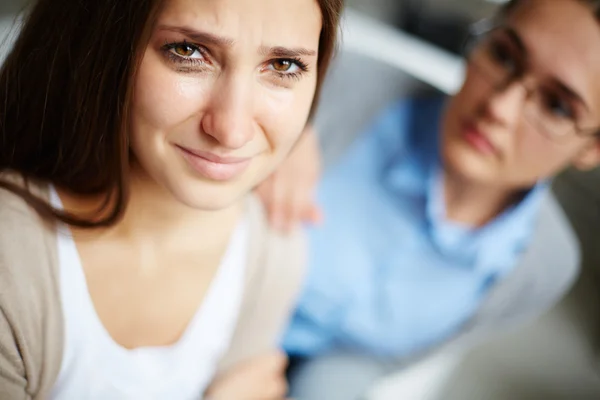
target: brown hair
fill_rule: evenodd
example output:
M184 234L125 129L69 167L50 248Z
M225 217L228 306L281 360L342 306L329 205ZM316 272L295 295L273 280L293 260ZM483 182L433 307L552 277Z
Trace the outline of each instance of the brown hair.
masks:
M55 210L48 204L21 187L1 179L0 186L21 196L43 217L50 220L57 219L73 226L96 227L113 225L126 210L129 157L128 125L133 88L137 71L163 0L38 0L25 18L20 34L0 71L0 171L18 172L27 180L48 182L79 195L107 195L104 207L111 207L101 220L89 220ZM311 112L316 108L320 88L336 46L337 30L344 0L317 0L322 12L322 29L320 38L317 88Z

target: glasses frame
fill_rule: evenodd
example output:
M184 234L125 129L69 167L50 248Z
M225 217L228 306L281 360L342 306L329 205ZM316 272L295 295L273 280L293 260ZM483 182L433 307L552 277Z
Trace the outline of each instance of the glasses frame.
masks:
M476 47L482 43L482 41L494 32L505 29L506 25L497 22L491 19L484 19L471 25L468 32L468 36L464 42L462 51L462 55L467 65L470 63L472 53ZM545 129L535 128L544 136L552 140L559 140L573 136L586 137L596 137L600 138L600 125L593 127L582 127L575 123L573 131L563 135L558 135L550 133ZM507 80L500 85L496 85L498 90L503 87L507 87L512 83L521 83L526 71L518 71L510 76ZM523 85L527 92L528 97L532 91L528 86Z

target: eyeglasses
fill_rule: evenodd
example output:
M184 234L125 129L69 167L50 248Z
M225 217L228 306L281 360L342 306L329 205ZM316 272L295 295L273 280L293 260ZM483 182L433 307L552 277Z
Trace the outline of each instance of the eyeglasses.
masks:
M573 99L574 95L568 89L538 84L532 85L525 81L528 76L526 54L520 42L508 28L500 26L482 28L476 25L466 49L466 55L469 66L490 85L497 91L502 91L517 83L524 87L526 91L526 97L523 109L523 117L535 129L547 137L554 140L565 138L575 135L589 136L600 134L600 127L584 128L587 111L584 105Z

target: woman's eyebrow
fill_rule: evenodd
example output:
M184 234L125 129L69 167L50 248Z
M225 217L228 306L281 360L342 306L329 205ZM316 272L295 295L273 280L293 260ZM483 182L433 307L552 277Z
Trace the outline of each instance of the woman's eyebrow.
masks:
M508 26L504 28L504 31L507 35L510 41L518 48L519 52L523 53L524 54L528 54L527 46L525 44L518 32L513 28L509 26Z
M164 25L160 25L157 30L164 30L179 33L184 35L188 37L194 41L200 42L206 45L211 45L219 47L231 47L236 42L233 39L220 36L211 33L199 31L188 27L180 27Z
M188 37L192 40L208 46L224 47L225 48L232 47L235 43L234 39L219 36L211 33L199 31L185 26L178 26L160 25L157 30L164 30L182 34ZM309 57L317 56L317 51L304 48L289 48L281 46L276 46L272 47L266 46L261 46L259 52L261 55L284 58L293 58L302 56Z
M275 57L286 58L291 58L303 56L309 57L313 57L317 55L317 53L315 50L311 50L304 48L288 48L280 46L270 47L266 46L262 46L258 52L262 55Z

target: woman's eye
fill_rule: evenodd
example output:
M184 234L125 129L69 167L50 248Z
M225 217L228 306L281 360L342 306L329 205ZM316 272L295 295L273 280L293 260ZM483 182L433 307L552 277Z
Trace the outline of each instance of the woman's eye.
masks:
M518 66L517 61L513 55L510 49L505 45L501 43L491 43L489 51L490 55L495 63L501 66L505 69L512 72L516 70Z
M295 76L303 72L307 71L307 66L303 62L299 60L289 59L277 59L272 61L268 64L267 69L281 75L286 75Z
M190 44L184 41L185 42L166 43L161 49L168 62L174 64L179 72L196 72L211 65L210 58L206 49L198 45Z
M205 64L209 64L206 54L203 48L197 45L191 44L185 42L180 42L168 43L163 46L162 49L166 57L172 62L176 64L183 64L187 67L196 66L204 66Z
M278 72L289 72L292 68L297 67L291 60L276 60L270 65L272 65L274 70Z
M176 55L181 57L188 58L202 58L202 54L199 49L195 46L185 43L179 43L171 45L170 51Z
M575 113L572 108L570 104L559 97L554 95L547 95L545 101L545 106L548 112L549 112L555 117L562 119L575 120Z

